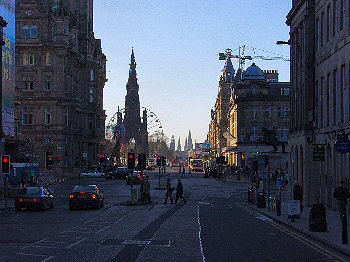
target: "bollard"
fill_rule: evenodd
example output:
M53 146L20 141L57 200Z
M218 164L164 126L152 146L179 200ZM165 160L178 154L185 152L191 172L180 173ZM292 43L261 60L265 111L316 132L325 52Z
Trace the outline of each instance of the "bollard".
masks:
M251 201L251 194L250 191L251 193L249 186L248 188L248 202L250 205Z
M346 213L343 213L342 216L342 244L348 244L348 240L347 227L347 218Z

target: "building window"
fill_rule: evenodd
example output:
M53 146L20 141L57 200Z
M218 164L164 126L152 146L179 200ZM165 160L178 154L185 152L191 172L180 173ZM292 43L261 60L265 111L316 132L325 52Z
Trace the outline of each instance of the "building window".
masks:
M324 120L324 88L324 77L321 77L320 87L319 102L319 118L319 127L323 127L325 125Z
M33 53L24 52L23 57L23 65L34 65L35 63L35 54Z
M251 139L251 142L253 142L257 141L257 127L252 127L252 133L250 141Z
M269 107L265 109L265 118L271 118L272 114L272 112L271 107Z
M326 102L326 108L325 112L327 112L326 117L326 125L328 126L330 125L331 107L331 100L330 96L331 94L330 73L328 73L327 76L327 87Z
M33 125L34 123L34 117L33 108L31 107L23 107L22 112L22 124L25 125Z
M252 110L252 116L253 118L257 118L257 112L258 112L256 108L254 107Z
M24 90L27 91L33 91L33 87L34 85L33 81L27 81L25 82L25 86Z
M45 144L52 144L53 142L52 137L49 137L45 138Z
M347 102L346 100L345 102L345 97L344 93L346 92L345 81L346 81L345 74L345 65L344 63L341 67L340 82L340 122L343 123L344 123L345 117L345 111L346 113L345 105Z
M64 117L64 121L67 128L69 125L69 110L67 107L65 110Z
M51 91L51 79L47 78L49 79L46 79L45 84L45 91Z
M38 38L38 26L34 25L28 26L30 25L23 25L21 29L21 38L28 39L34 39Z
M52 121L51 114L51 108L47 107L45 109L45 125L50 125Z
M345 11L346 13L345 6L345 0L340 0L340 19L339 24L340 30L343 30L345 26ZM350 2L349 3L350 5Z
M339 15L338 0L333 0L333 38L339 31Z
M93 69L90 69L90 81L94 81L95 79L95 73Z
M283 107L278 107L278 118L283 118Z
M288 141L289 133L289 129L287 128L285 128L281 131L283 131L282 138L282 140L280 141L287 142Z
M64 166L67 167L68 167L68 152L66 151L65 150L64 157L65 155L64 160Z
M94 102L94 94L93 89L90 89L89 92L89 101L90 103Z
M289 107L285 107L284 109L283 107L283 118L289 118L290 116L290 108Z
M51 52L46 52L45 55L45 64L48 65L52 65L52 57Z
M88 127L90 131L93 130L93 122L90 118L88 125L90 125Z
M315 39L316 43L315 45L317 50L318 49L320 48L320 21L318 17L316 20L316 29L315 31L316 35Z
M325 16L323 11L321 14L321 20L320 24L321 22L320 27L321 25L320 34L320 44L322 48L324 41L324 30Z
M333 72L333 125L337 124L338 122L338 117L339 119L338 112L338 74L337 69L334 69Z
M281 88L281 96L290 96L290 88Z
M329 4L327 8L326 19L326 40L327 42L330 40L331 22L330 15L331 9L330 11L330 6Z

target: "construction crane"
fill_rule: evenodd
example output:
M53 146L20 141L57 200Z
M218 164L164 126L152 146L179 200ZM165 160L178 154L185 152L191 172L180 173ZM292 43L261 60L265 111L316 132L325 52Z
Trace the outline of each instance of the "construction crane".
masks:
M228 57L238 59L239 69L243 70L245 65L245 61L248 60L258 59L267 60L277 60L290 61L290 58L281 56L266 56L256 55L252 56L248 55L245 54L247 45L244 45L238 48L238 54L239 55L234 55L232 49L226 49L225 52L218 53L218 59L221 60L226 60ZM253 48L251 49L255 50L258 48Z

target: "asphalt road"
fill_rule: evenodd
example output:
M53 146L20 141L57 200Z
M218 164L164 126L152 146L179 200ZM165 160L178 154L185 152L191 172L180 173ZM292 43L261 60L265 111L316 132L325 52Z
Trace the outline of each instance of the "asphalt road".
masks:
M56 197L54 209L43 211L11 211L0 215L0 261L25 261L32 262L43 261L157 261L349 261L350 258L345 258L326 248L280 226L269 219L251 210L244 205L246 198L246 185L241 183L225 182L203 178L203 174L193 174L191 178L183 178L187 205L181 202L176 205L163 204L165 191L153 189L158 186L157 173L151 173L152 197L152 204L148 205L133 206L121 205L130 199L130 187L123 181L107 181L103 179L88 179L70 180L54 187ZM99 184L105 193L105 205L103 209L69 211L68 206L68 196L74 184ZM170 176L175 186L178 174L176 170Z

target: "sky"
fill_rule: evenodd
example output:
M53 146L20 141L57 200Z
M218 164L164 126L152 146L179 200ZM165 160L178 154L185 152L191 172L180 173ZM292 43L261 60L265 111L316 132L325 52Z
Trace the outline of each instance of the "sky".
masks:
M210 119L210 111L214 107L218 91L218 80L225 61L218 61L217 54L228 48L234 50L246 44L246 55L257 56L280 56L289 57L289 45L276 45L276 40L289 40L289 28L285 23L287 15L291 7L291 0L272 0L268 1L254 0L245 1L227 0L94 0L94 27L95 37L102 39L102 49L107 58L107 82L104 89L104 108L107 114L106 125L119 107L124 108L130 58L132 46L135 53L139 86L140 104L156 114L161 123L164 133L169 139L174 134L177 143L179 136L183 148L185 139L191 129L193 142L204 142L207 136ZM262 70L279 70L279 81L290 81L289 62L281 60L271 60L254 59L246 62L245 69L254 61ZM237 60L233 60L234 69L238 68Z

